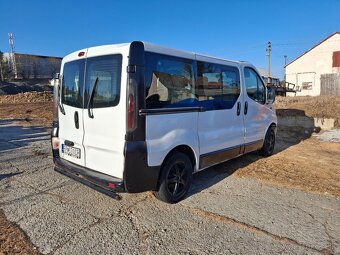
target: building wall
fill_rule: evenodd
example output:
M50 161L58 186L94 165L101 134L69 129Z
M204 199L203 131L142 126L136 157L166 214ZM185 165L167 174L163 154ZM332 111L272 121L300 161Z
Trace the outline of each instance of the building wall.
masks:
M314 96L320 95L320 80L321 74L338 73L340 69L336 67L332 67L333 63L333 51L340 51L340 35L338 32L332 36L302 56L286 66L286 81L295 84L297 89L302 90L295 95L299 96L303 96L307 95Z
M25 78L23 79L42 78L53 78L53 74L60 72L61 60L63 59L58 57L44 56L27 54L15 53L15 59L17 75L18 79ZM4 57L9 63L10 59L10 54L5 52Z

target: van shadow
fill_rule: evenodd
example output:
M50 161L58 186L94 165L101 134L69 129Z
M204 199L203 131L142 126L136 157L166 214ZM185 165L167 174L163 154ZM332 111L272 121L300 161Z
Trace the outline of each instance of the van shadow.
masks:
M276 111L278 118L278 123L275 148L274 153L275 154L279 153L297 144L306 139L310 138L312 134L320 132L320 127L314 127L314 118L305 115L304 110L292 109L278 109ZM264 158L256 151L255 151L216 165L196 173L193 177L193 182L187 197L194 195L222 181L240 169L244 168L262 158Z
M0 120L0 153L3 152L21 147L26 146L38 141L48 140L48 135L47 128L38 126L28 126L20 125L20 121L24 121L21 119L7 119L3 120Z
M13 173L4 174L0 174L0 181L4 179L9 178L13 176L18 175L23 173L23 171L19 172Z

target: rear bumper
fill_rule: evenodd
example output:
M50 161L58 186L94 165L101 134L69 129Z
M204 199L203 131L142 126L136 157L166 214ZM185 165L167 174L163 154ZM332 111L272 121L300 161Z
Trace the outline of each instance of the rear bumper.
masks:
M59 157L54 157L55 166L54 170L79 182L80 182L98 191L111 197L117 197L116 192L125 192L124 184L122 179L118 178L108 175L83 167L77 165L64 160Z
M125 156L123 179L104 174L91 169L74 164L59 157L59 150L54 150L52 145L53 160L55 164L55 171L60 173L86 185L100 192L112 197L115 197L115 192L124 192L135 193L153 190L157 190L159 185L159 178L161 166L148 166L147 159L147 147L145 141L126 141L124 151L124 158ZM58 137L58 123L54 122L51 137ZM112 184L114 184L114 188L112 188Z

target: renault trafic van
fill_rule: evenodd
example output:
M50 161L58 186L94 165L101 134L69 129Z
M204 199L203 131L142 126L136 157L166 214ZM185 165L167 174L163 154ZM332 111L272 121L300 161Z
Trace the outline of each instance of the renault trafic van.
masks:
M271 155L274 149L277 120L267 88L255 67L247 62L236 62L189 52L170 49L138 41L129 43L101 46L83 49L63 57L59 81L59 85L55 87L54 120L52 134L52 147L55 166L55 170L110 196L114 196L116 192L133 192L154 191L157 198L169 203L175 203L184 198L189 189L193 174L201 170L252 151L258 151L265 156Z

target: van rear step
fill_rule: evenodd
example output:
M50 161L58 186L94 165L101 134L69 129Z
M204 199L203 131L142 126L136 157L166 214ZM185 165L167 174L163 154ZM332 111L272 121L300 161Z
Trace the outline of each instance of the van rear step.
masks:
M100 192L112 198L120 200L120 196L115 192L125 192L123 181L122 179L117 178L104 174L82 167L76 165L59 158L54 158L55 167L54 170L85 185Z

